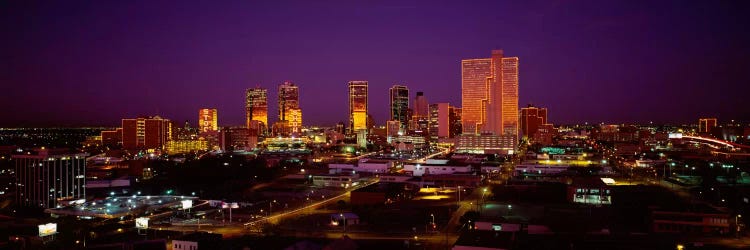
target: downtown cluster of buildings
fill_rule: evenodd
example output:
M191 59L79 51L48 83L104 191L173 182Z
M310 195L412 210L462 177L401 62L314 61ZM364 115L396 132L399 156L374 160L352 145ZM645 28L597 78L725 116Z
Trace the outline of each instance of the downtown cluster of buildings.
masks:
M389 116L384 126L376 126L370 113L368 81L348 81L348 124L340 123L325 133L327 142L334 143L349 139L362 148L376 140L373 136L384 138L392 146L400 150L426 148L431 144L454 147L458 152L512 154L523 136L535 141L549 142L556 131L547 120L547 109L530 106L519 110L518 100L519 72L519 57L505 57L502 50L493 50L490 58L461 60L461 107L444 102L430 103L424 92L414 92L404 85L393 85L389 90ZM240 127L219 127L217 109L199 109L199 128L193 131L189 126L179 127L169 120L157 116L123 119L121 128L111 131L102 131L100 140L103 145L121 145L123 149L153 152L180 153L205 150L252 150L259 147L257 143L272 144L278 140L290 140L284 138L309 138L313 137L303 125L303 114L299 99L299 86L287 81L278 86L278 120L272 124L269 123L268 89L259 87L247 89L245 95L245 125Z

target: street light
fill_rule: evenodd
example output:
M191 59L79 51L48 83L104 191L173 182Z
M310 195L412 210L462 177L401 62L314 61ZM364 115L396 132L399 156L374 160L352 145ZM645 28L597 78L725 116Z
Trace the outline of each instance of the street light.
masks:
M737 214L736 218L735 216L736 233L736 237L739 238L740 229L739 218L743 217L740 215L742 214Z

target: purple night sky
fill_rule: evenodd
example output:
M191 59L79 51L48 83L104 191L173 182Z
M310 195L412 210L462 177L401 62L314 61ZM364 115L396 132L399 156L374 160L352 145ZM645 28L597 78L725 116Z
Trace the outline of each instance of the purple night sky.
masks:
M120 118L159 114L178 122L189 120L194 125L200 107L218 107L220 126L243 124L245 88L261 86L269 89L269 119L277 120L276 92L278 84L288 79L300 86L304 125L328 125L347 120L347 81L369 80L370 112L380 124L388 117L388 88L395 83L408 85L412 95L422 90L430 103L445 102L460 106L460 59L489 57L491 49L503 49L507 56L520 56L520 106L530 103L550 109L549 120L554 123L599 122L648 122L695 123L700 116L718 116L720 124L732 119L750 121L749 95L750 85L750 1L619 1L470 1L474 4L433 1L410 3L403 1L242 1L217 3L205 1L0 1L0 118L0 127L45 126L119 125Z

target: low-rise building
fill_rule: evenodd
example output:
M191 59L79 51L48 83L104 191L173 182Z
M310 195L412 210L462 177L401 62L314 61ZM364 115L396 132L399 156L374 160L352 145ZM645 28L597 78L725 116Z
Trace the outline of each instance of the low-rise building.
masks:
M470 165L456 165L434 164L408 163L405 163L403 169L405 172L410 173L414 176L433 175L439 175L461 173L465 174L474 172Z
M326 175L313 175L312 177L313 181L313 185L317 186L326 187L339 187L346 188L360 184L359 183L359 174L353 174L350 175L346 174L328 174Z

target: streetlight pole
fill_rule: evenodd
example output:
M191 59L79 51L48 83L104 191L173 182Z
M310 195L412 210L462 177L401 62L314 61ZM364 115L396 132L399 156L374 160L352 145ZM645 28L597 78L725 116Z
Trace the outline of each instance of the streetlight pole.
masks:
M739 238L740 229L739 218L743 217L740 215L742 214L737 214L735 217L736 234L736 237Z

